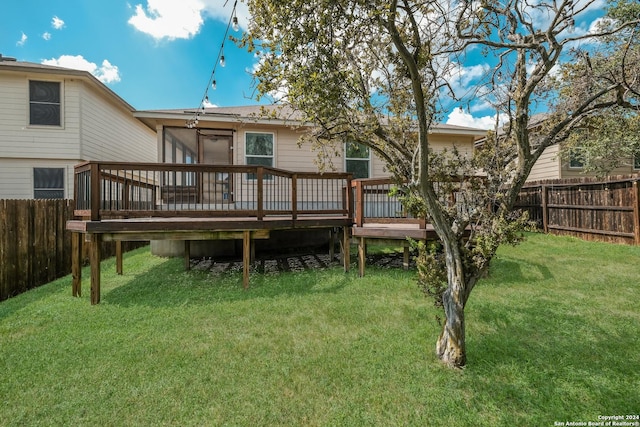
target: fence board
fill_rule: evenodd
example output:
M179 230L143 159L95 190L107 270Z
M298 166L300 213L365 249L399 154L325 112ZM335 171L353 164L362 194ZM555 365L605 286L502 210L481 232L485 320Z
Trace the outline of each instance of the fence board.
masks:
M50 282L71 272L71 233L66 230L66 221L74 218L72 200L0 200L0 301L4 300L32 288ZM113 242L105 242L102 247L103 259L115 255L115 246ZM123 249L129 250L142 246L146 242L124 242ZM85 257L88 261L88 251Z
M575 236L587 240L596 240L617 243L638 244L638 217L640 198L637 194L639 176L629 176L627 177L613 177L606 180L599 180L586 178L543 181L528 184L522 189L516 208L529 211L531 219L536 219L540 227L555 234Z

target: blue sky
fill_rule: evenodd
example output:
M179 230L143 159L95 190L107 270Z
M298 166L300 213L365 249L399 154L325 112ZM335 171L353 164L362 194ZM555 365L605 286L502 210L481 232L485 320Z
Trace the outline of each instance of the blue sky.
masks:
M199 105L205 92L223 41L226 67L216 66L215 75L218 88L208 90L209 101L214 105L223 106L256 104L250 73L256 62L254 57L223 37L232 12L233 0L62 0L7 0L0 7L0 53L24 61L84 69L90 72L138 110L156 109L193 108ZM492 112L479 102L464 110L455 109L444 118L446 123L489 128L493 126ZM463 87L471 85L486 72L488 65L471 58L470 64L461 64L459 74L451 77L452 85ZM575 23L577 31L588 31L602 11L606 0L596 0L583 20ZM249 18L246 5L239 0L237 14L241 32L246 27ZM230 34L241 35L231 29ZM577 4L589 0L577 0Z
M85 69L91 72L124 99L137 109L160 109L196 107L201 101L223 41L223 36L232 10L233 0L223 8L224 0L212 1L213 7L205 8L200 0L183 0L130 2L118 0L99 1L93 0L27 0L3 2L0 8L0 53L24 61ZM217 90L209 90L209 101L219 106L255 104L251 99L253 93L250 72L254 62L253 57L227 40L224 46L226 67L216 67ZM239 23L246 26L246 6L239 3L238 13ZM230 29L230 34L239 34Z

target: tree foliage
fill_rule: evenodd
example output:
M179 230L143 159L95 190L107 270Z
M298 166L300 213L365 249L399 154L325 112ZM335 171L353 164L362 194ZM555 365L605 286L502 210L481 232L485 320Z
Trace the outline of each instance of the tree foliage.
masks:
M441 252L421 251L421 283L426 292L434 294L444 310L443 330L436 344L437 356L450 366L461 367L466 363L464 308L473 288L485 273L500 244L517 243L528 218L512 210L518 194L534 164L548 146L567 142L574 129L597 117L597 112L630 115L637 104L637 11L634 2L623 0L610 2L612 20L590 33L576 31L576 20L590 12L597 0L556 0L544 3L515 0L476 1L394 0L248 0L253 20L242 43L261 57L255 76L259 93L273 96L303 113L303 120L315 126L304 140L327 152L339 152L345 140L368 145L386 164L395 177L405 205L418 216L428 218L440 238ZM493 66L471 94L494 106L507 123L490 133L478 155L470 159L454 150L436 153L430 147L430 130L450 103L464 101L465 94L456 93L451 81L470 52L479 50ZM606 50L592 49L599 54L586 55L580 43L600 43L611 47ZM543 121L532 123L532 111L548 105L548 113ZM425 268L439 268L432 273Z

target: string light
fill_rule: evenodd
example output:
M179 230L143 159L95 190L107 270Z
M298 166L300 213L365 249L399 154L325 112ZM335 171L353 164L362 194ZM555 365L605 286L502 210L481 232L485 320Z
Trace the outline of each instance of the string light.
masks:
M210 88L216 91L217 83L215 78L215 74L218 64L223 68L226 64L224 53L224 45L228 37L229 29L232 27L234 31L239 31L239 26L236 12L237 4L237 0L234 0L234 2L221 45L219 50L217 59L214 65L208 82L199 106L197 110L194 114L194 117L186 122L186 127L190 129L197 127L201 113L206 114L205 106L210 103L209 102L208 92ZM227 0L223 6L225 7L229 0Z

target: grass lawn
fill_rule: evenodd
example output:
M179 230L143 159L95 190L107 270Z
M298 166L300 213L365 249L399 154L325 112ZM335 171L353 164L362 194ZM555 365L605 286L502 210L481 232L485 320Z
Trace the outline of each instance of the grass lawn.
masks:
M249 426L281 425L378 426L403 425L428 426L553 426L555 422L598 421L598 416L639 414L640 405L640 249L533 234L522 246L501 248L489 276L478 285L467 306L468 367L463 371L448 370L434 358L434 346L439 330L435 317L437 311L417 288L412 271L368 267L366 278L359 279L355 268L346 275L340 267L294 273L251 275L251 290L242 290L241 272L218 275L205 271L183 272L181 259L157 259L144 248L125 255L125 275L116 276L113 259L103 263L102 302L97 306L89 305L89 270L84 270L83 298L72 298L69 276L0 303L0 425L100 426L104 425Z

